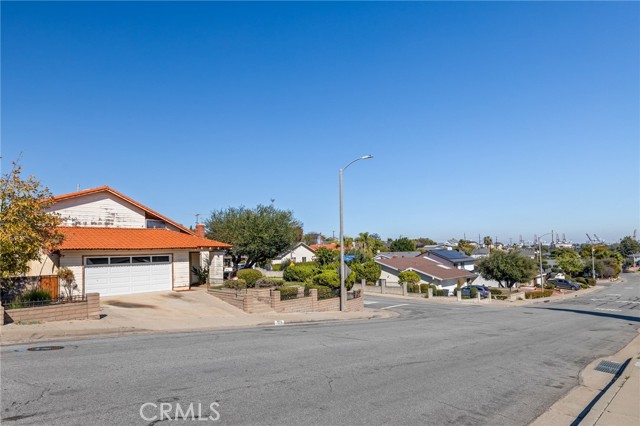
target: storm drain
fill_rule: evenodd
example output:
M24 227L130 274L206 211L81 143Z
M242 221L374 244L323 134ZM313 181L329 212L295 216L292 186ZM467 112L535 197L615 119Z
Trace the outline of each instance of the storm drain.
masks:
M610 361L601 361L595 368L596 371L599 371L611 374L616 374L619 370L622 365L622 364Z
M33 347L26 349L29 351L35 351L37 352L42 351L46 351L59 350L65 348L62 346L40 346L38 347Z

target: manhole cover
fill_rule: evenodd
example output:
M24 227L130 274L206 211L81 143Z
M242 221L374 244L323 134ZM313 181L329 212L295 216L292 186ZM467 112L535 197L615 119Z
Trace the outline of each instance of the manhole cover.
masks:
M611 374L616 374L622 365L618 363L610 361L601 361L595 368L596 371L599 371Z
M62 346L42 346L38 347L33 347L26 349L29 351L44 351L59 350L65 348Z

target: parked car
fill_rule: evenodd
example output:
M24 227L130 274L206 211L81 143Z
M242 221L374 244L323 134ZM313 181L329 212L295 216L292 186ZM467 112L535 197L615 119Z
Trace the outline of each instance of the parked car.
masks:
M553 280L549 280L548 283L553 285L558 288L572 290L578 290L581 288L580 284L566 279L557 279Z
M488 287L480 285L472 285L470 286L463 287L459 290L461 291L461 295L466 297L470 297L471 292L471 288L476 288L481 297L482 298L486 298L489 296L490 290Z

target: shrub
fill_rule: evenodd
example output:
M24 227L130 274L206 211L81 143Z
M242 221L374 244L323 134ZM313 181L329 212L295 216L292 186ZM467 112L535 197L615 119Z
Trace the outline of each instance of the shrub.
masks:
M371 282L367 281L366 284L368 286L376 286L376 282Z
M285 281L299 282L303 282L309 278L313 277L317 272L317 268L315 265L297 264L293 265L295 266L289 266L284 269L283 277Z
M420 279L420 277L415 271L407 270L406 270L399 273L398 278L401 283L405 282L409 284L414 284L419 283Z
M191 272L198 277L198 282L199 284L203 284L207 282L209 277L209 268L205 267L197 267L195 266L191 268Z
M473 299L477 298L478 292L476 287L471 287L470 292L470 298Z
M549 297L553 294L553 290L545 290L541 292L537 291L527 292L525 294L525 298L528 299L533 299L540 298Z
M224 281L224 286L230 288L238 290L239 289L245 289L247 288L247 284L245 280L241 279L236 279L238 280L228 280Z
M262 277L255 282L254 285L256 288L263 287L277 287L284 286L285 284L284 280L280 278L264 277Z
M490 287L490 291L493 297L493 295L502 295L507 292L502 290L504 289L496 288L492 287L491 289Z
M254 287L257 280L263 277L263 275L260 271L253 269L242 269L237 272L237 278L245 281L248 287Z
M580 284L588 284L586 278L582 277L576 277L578 278L573 278L573 281Z
M282 265L280 264L272 264L272 270L275 271L280 271L282 267Z
M51 297L50 293L46 290L38 288L33 288L16 297L8 304L7 309L17 309L25 307L29 305L29 302L51 302ZM44 305L49 303L40 303Z
M319 274L312 277L311 281L313 285L329 287L335 289L340 287L340 280L339 276L337 272L332 270L325 270Z
M305 296L310 296L310 289L314 288L318 290L318 300L320 300L337 297L339 296L339 290L335 290L328 287L323 286L311 285L305 285Z
M64 267L59 269L57 274L60 280L63 282L62 285L67 297L71 299L74 293L78 289L78 285L75 282L75 277L73 271L68 268Z
M280 293L280 300L288 300L297 298L298 292L298 287L281 287L277 289Z
M427 284L419 284L420 288L420 292L426 294L428 291L429 285Z
M597 281L595 280L597 279L591 278L587 278L587 284L591 286L595 286Z
M433 296L436 297L436 296L439 297L446 296L448 295L448 291L445 289L437 289L433 290Z
M590 287L589 286L588 284L582 284L581 282L580 286L582 289L586 289Z

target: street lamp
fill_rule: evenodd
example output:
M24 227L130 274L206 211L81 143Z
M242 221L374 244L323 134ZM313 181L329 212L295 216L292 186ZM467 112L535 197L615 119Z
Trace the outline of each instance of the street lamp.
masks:
M542 258L542 253L541 238L545 236L553 234L553 232L549 232L551 233L547 233L540 236L538 236L539 260L540 277L540 281L541 291L544 291L544 279L543 275Z
M340 284L340 311L346 311L346 302L345 279L344 247L344 237L343 214L343 172L352 164L358 161L373 158L373 155L366 155L355 159L339 170L339 196L340 218Z

